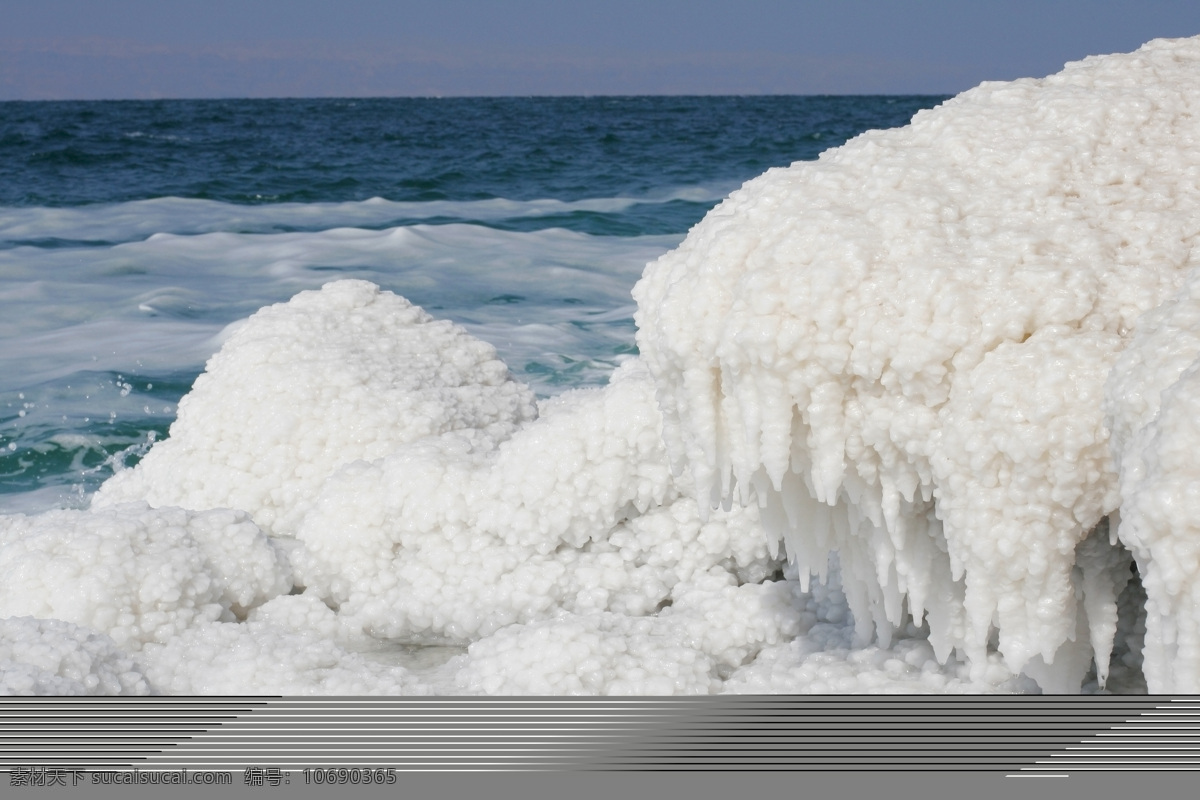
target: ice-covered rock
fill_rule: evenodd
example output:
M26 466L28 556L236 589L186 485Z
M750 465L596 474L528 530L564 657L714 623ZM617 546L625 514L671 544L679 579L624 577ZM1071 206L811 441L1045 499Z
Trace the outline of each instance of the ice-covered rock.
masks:
M1094 610L1113 608L1121 579L1073 579L1077 546L1119 503L1102 402L1108 373L1143 313L1162 303L1200 261L1195 245L1200 209L1200 40L1154 41L1135 53L1085 59L1046 79L984 84L916 117L907 128L868 132L812 162L769 171L732 194L693 229L679 248L650 265L636 289L639 348L657 383L669 453L677 470L687 472L704 507L735 502L761 504L765 521L807 572L838 550L862 645L875 630L883 644L909 616L927 619L939 659L956 649L983 671L990 629L999 628L999 649L1014 670L1037 658L1059 671L1055 686L1079 685L1081 661L1071 655L1078 635L1088 636L1101 661L1111 648L1110 626L1085 619Z

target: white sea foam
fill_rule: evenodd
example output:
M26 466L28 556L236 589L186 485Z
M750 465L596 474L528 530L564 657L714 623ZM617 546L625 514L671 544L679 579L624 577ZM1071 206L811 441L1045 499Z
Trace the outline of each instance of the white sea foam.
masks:
M0 251L0 272L7 278L0 294L7 311L0 323L0 339L22 343L0 354L0 391L21 389L74 372L198 367L219 343L214 339L227 323L338 276L368 279L487 334L510 364L542 363L548 373L563 366L563 354L597 358L587 368L597 383L616 362L613 352L630 345L632 305L627 293L645 263L680 241L678 236L600 237L558 229L529 232L510 232L462 224L372 230L343 228L311 232L268 234L213 233L197 235L156 234L147 239L113 246L45 249L25 246ZM562 391L533 374L542 391Z
M1146 680L1151 691L1200 691L1195 469L1200 304L1192 246L1200 232L1200 39L1154 42L1134 54L1086 60L1046 80L983 85L893 131L868 133L812 162L772 171L731 195L672 252L649 265L635 291L642 359L627 359L604 388L578 389L538 402L469 331L503 332L505 313L535 342L559 330L542 315L564 285L608 316L621 313L615 286L637 248L663 248L664 240L614 243L559 231L512 235L465 225L311 233L164 235L107 249L95 263L74 266L66 252L5 251L81 277L135 276L156 258L182 280L203 266L232 298L259 281L277 291L313 288L330 273L356 278L302 293L230 328L163 443L103 487L88 510L0 518L0 614L42 617L2 629L11 641L47 636L63 657L35 664L23 644L4 668L8 691L196 692L584 693L976 691L1079 690L1095 660L1093 688L1136 685L1137 608L1144 595ZM436 321L387 288L441 297L435 274L478 289L457 314L464 327ZM417 669L396 662L399 647L459 647L447 662ZM538 298L536 319L520 319L524 294ZM503 281L468 258L503 266ZM1145 584L1130 584L1131 553Z
M392 201L377 197L362 201L334 203L281 203L258 205L238 205L209 200L171 197L73 208L24 208L0 207L0 243L60 239L68 241L118 243L135 241L159 233L190 235L218 232L267 233L284 229L318 231L336 227L392 227L398 222L441 218L466 221L491 222L513 219L531 219L584 212L611 214L624 212L638 205L679 201L710 204L719 201L731 188L688 187L641 198L623 197L586 199L570 201L552 199L516 200L503 198L469 201Z

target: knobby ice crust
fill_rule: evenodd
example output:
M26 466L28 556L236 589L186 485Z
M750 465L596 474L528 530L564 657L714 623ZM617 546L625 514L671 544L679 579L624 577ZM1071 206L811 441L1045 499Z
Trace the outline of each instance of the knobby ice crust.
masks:
M151 524L175 505L199 510L234 505L252 518L289 571L285 588L270 584L241 608L239 625L222 624L217 605L201 624L137 643L149 678L162 691L239 691L254 669L297 691L418 692L430 690L398 666L384 671L356 656L374 640L430 645L472 645L471 658L443 689L473 692L592 693L707 692L765 646L787 641L802 631L804 603L791 583L763 581L779 571L752 507L702 522L693 498L680 496L667 465L652 381L636 359L615 372L605 389L576 390L533 406L530 390L511 380L492 348L450 324L434 321L402 298L362 281L339 281L261 311L235 328L180 407L177 422L140 464L105 483L85 517L139 515ZM253 667L272 649L290 648L291 669ZM519 643L553 641L558 657Z
M1052 690L1076 690L1094 650L1102 682L1116 626L1116 598L1131 574L1117 542L1134 553L1148 593L1146 671L1151 691L1200 691L1200 650L1194 596L1200 517L1184 504L1197 477L1192 393L1196 347L1158 370L1152 335L1139 332L1142 315L1170 298L1200 260L1200 39L1152 42L1133 54L1085 59L1046 79L984 84L916 117L903 129L869 132L811 162L770 171L736 191L694 228L681 246L649 266L636 288L638 345L656 383L672 465L689 477L703 505L758 504L764 523L806 575L836 549L861 642L924 616L939 658L956 648L982 670L992 630L1005 660ZM1120 508L1120 525L1096 527ZM1105 384L1119 358L1122 372Z

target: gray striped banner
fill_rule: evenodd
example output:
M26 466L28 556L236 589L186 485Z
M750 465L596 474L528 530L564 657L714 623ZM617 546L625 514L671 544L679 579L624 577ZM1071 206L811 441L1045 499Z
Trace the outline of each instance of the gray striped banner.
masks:
M1111 770L1200 770L1200 699L1149 697L985 696L879 697L708 696L673 698L288 698L274 697L98 699L53 698L0 698L0 749L4 770L32 765L86 770L136 768L143 770L281 768L389 768L399 771L618 771L967 772L1033 776Z

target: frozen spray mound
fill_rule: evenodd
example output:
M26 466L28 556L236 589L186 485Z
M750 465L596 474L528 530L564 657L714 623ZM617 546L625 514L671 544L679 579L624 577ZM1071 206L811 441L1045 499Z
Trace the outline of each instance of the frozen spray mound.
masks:
M658 387L668 451L677 471L688 471L703 504L752 503L805 575L837 550L861 645L876 631L883 642L909 618L926 618L939 659L957 648L982 672L991 629L1011 669L1025 669L1048 689L1075 690L1094 650L1102 679L1116 624L1116 597L1129 577L1128 564L1100 522L1121 503L1102 405L1108 373L1144 312L1161 304L1200 261L1193 248L1200 225L1200 40L1157 41L1132 54L1086 59L1047 79L983 85L915 118L908 128L869 132L812 162L770 171L733 194L693 229L681 247L651 264L635 289L639 347ZM1187 539L1164 528L1193 525L1194 515L1142 497L1159 514L1123 521L1117 535L1136 553L1142 574L1159 575L1157 538ZM1169 582L1146 587L1159 613L1195 619L1190 590ZM1148 674L1162 676L1200 654L1182 645L1174 651L1148 649ZM1151 678L1151 690L1200 691L1194 666L1189 680ZM1149 463L1168 469L1164 445L1155 442ZM1142 475L1125 477L1120 495L1128 503Z
M274 533L292 534L320 483L342 464L385 456L401 443L462 428L498 441L535 413L532 392L509 378L507 367L496 358L495 349L448 321L438 321L404 299L364 281L340 281L321 292L302 292L289 303L267 307L235 327L180 406L168 440L153 448L138 469L117 475L102 487L93 502L96 507L130 499L197 509L228 507L249 511L259 526Z
M450 685L471 691L517 691L533 686L598 691L707 691L762 647L795 636L801 615L759 584L779 571L753 509L736 508L702 521L693 498L681 495L668 469L652 380L636 359L615 372L606 388L571 391L542 403L535 422L529 390L510 380L490 347L447 324L438 324L395 295L359 281L341 281L261 311L232 334L180 408L179 422L138 466L115 477L98 492L92 515L121 514L143 506L111 504L118 500L178 504L199 513L212 506L237 505L265 528L273 524L271 544L289 552L290 578L304 595L261 599L238 631L212 611L172 637L145 644L139 655L154 686L170 692L233 692L242 673L242 692L275 684L297 693L423 691L404 674L381 671L351 651L367 638L410 644L481 645L472 662ZM505 673L492 655L501 644L538 636L569 637L579 624L612 644L634 630L632 620L672 607L671 617L637 629L649 637L645 647L590 669L588 681L547 662L535 682L511 661ZM645 665L635 653L691 653L691 671ZM235 663L260 664L268 651L287 652L294 667L242 669ZM710 627L715 618L733 622L697 639L681 622ZM344 385L347 375L361 376L351 394L315 388ZM367 327L348 312L367 306L374 316ZM293 435L271 427L281 413ZM672 642L659 642L667 629L678 629ZM710 593L718 608L700 611ZM497 644L481 641L504 630ZM266 451L270 469L254 455Z

